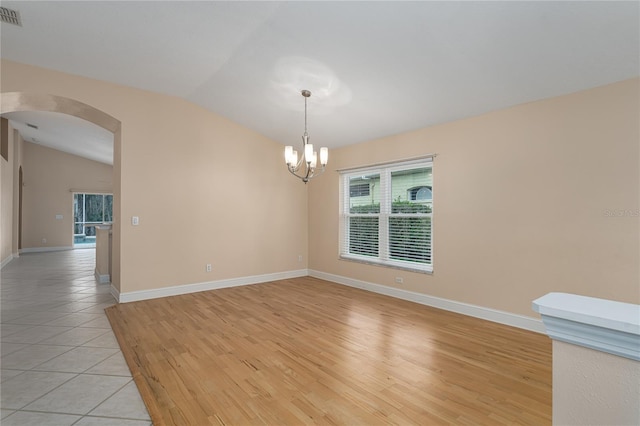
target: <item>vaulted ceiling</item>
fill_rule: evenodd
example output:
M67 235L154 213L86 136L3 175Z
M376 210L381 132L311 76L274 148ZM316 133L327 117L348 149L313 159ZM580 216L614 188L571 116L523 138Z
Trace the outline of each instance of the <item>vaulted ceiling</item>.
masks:
M19 11L23 26L1 23L1 56L6 59L185 98L284 144L298 144L303 130L303 100L299 90L309 89L309 132L314 143L334 148L475 115L518 104L582 90L640 75L640 2L327 2L97 1L75 2L3 1L1 6ZM14 124L40 143L55 139L46 133L56 116L13 116ZM81 145L98 136L67 121L66 125ZM24 124L30 119L43 119L37 134ZM99 161L109 162L109 152Z

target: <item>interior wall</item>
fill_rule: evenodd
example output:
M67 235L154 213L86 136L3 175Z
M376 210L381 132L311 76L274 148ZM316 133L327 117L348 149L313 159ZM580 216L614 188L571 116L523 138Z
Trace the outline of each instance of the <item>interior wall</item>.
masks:
M16 257L19 255L20 243L19 239L20 213L20 200L19 196L20 184L19 174L23 156L22 154L24 142L17 129L13 129L13 144L14 148L13 163L13 214L12 237L12 248L13 256Z
M112 166L25 141L23 145L23 177L24 181L23 192L23 249L62 247L73 247L73 226L74 222L72 189L81 192L112 192L113 188L112 178L113 172ZM56 215L61 215L62 219L57 219Z
M507 312L534 317L531 301L549 292L564 292L640 304L639 243L640 228L639 143L640 139L639 78L576 93L522 105L471 118L334 150L331 154L330 170L309 188L310 269ZM437 153L434 163L433 261L435 273L428 275L338 260L339 169ZM404 284L397 284L394 277L403 277Z
M121 145L117 146L120 162L113 184L120 187L120 213L114 222L114 243L120 226L120 254L113 264L120 269L120 292L127 292L302 269L307 268L307 189L301 182L291 177L283 164L282 145L189 102L177 98L3 60L1 82L3 92L49 93L80 101L111 115L121 122ZM132 215L141 218L138 227L131 224ZM210 262L214 269L207 274L205 266Z
M640 408L638 404L640 397L640 362L630 359L556 340L553 340L553 405L553 425L640 425Z
M3 127L2 138L8 149L8 158L0 157L0 212L1 216L0 223L0 264L4 265L11 260L13 253L12 247L13 241L13 196L14 174L14 131L7 119L1 118L4 122Z

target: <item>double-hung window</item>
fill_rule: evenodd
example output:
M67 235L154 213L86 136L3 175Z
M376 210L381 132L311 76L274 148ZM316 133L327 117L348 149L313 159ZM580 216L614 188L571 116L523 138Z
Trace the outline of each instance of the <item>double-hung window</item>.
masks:
M432 159L424 159L357 169L352 169L341 172L341 201L340 258L429 273L432 272L432 230L433 192Z

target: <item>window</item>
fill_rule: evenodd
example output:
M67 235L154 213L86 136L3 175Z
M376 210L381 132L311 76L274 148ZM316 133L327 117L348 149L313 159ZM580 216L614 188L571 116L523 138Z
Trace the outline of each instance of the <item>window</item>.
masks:
M412 201L424 201L432 199L432 192L430 186L420 186L418 187L412 188L408 190L408 199Z
M113 200L113 195L109 194L100 194L76 193L74 196L74 228L75 242L85 242L84 240L91 237L95 238L95 225L99 224L112 222Z
M350 196L352 197L356 197L369 196L370 194L370 187L369 183L353 183L353 181L350 185Z
M341 212L341 243L340 254L341 258L424 272L432 272L432 174L432 161L429 159L347 171L341 174L342 195ZM369 191L366 197L352 188L361 186L366 179Z

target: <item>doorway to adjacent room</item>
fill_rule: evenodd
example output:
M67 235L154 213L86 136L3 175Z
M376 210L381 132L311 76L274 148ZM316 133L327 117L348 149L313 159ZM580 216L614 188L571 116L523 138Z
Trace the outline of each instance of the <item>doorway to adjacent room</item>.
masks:
M96 243L96 225L111 223L113 219L113 194L107 193L74 193L73 201L74 221L74 248L84 248L95 247Z

